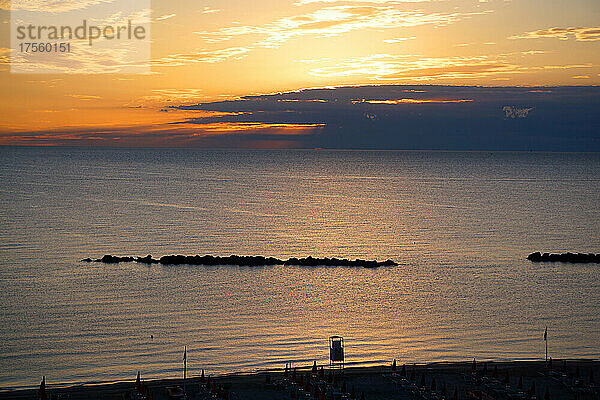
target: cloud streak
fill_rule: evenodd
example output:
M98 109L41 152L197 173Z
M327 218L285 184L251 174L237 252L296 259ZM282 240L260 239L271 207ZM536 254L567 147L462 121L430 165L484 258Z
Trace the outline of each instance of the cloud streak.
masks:
M194 52L173 54L159 59L153 60L153 66L178 66L196 63L216 63L226 61L239 60L247 56L251 49L252 48L238 47L228 48L210 51L200 51Z
M344 77L360 75L377 80L397 80L401 79L420 80L425 80L437 78L472 78L519 71L519 66L487 56L471 57L448 57L444 58L424 57L409 55L400 55L379 54L370 56L342 60L335 65L310 69L310 74L321 77Z
M0 0L0 9L18 11L16 10L42 12L66 12L84 9L92 6L111 3L115 2L115 0L53 0L49 1L45 0Z
M213 43L225 41L237 36L250 35L264 36L265 38L255 43L257 47L275 48L290 40L302 37L331 37L357 30L386 29L405 27L411 27L428 24L445 25L455 22L471 14L451 13L428 13L421 11L401 11L391 6L355 5L344 5L327 7L305 14L282 18L262 26L254 26L250 25L225 27L215 31L209 32L205 31L197 32L205 41Z
M600 27L569 27L565 28L557 27L550 28L527 32L523 34L509 37L509 39L528 39L551 38L556 38L562 40L568 40L573 38L577 41L595 41L600 40Z

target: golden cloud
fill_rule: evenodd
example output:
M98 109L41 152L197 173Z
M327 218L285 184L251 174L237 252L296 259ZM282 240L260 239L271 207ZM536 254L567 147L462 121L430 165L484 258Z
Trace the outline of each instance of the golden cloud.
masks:
M422 80L437 78L465 78L485 76L493 74L512 72L517 72L521 67L485 56L471 57L425 58L408 55L395 55L379 54L371 56L349 59L343 61L334 66L314 68L309 71L313 75L323 77L342 77L358 75L362 75L371 79L386 80L397 80L401 79Z
M509 37L509 39L526 39L549 38L557 38L561 40L567 40L574 37L576 41L595 41L600 40L600 27L569 27L565 28L555 27L538 30L529 32L519 35Z
M243 59L250 52L251 48L237 47L232 47L223 49L210 51L200 51L196 52L172 54L152 62L154 66L178 66L193 63L216 63L226 61Z
M387 29L403 27L410 27L428 24L445 25L455 22L468 15L474 15L479 13L462 14L458 13L428 13L421 11L401 11L391 6L357 6L345 5L327 7L305 14L282 18L262 26L234 26L222 28L211 32L195 32L208 42L221 42L237 36L253 34L267 36L264 40L255 43L256 46L271 48L277 47L290 40L301 37L330 37L357 30L374 29Z

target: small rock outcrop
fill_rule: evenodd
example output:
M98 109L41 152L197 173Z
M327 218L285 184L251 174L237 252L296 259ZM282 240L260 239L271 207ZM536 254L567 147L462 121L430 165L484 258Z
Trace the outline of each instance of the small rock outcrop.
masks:
M579 263L600 263L600 254L588 253L572 253L570 252L557 254L536 252L531 254L526 258L533 262L556 262Z

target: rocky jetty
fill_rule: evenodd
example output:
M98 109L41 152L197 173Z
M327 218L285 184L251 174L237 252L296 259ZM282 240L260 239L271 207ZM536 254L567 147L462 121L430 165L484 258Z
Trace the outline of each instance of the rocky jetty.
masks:
M600 254L588 253L569 253L571 252L557 254L536 252L529 255L527 259L534 262L557 262L580 263L600 263Z
M253 256L243 256L233 255L224 257L208 255L202 256L168 255L155 259L150 255L143 257L134 257L128 256L122 257L110 255L105 255L99 259L87 258L80 261L85 262L101 262L106 263L135 262L149 264L159 263L165 265L225 265L248 266L269 266L273 265L306 266L343 266L354 267L375 268L383 266L397 266L398 264L391 260L383 261L357 259L353 260L333 258L314 258L310 256L305 258L291 258L287 260L281 260L273 257Z

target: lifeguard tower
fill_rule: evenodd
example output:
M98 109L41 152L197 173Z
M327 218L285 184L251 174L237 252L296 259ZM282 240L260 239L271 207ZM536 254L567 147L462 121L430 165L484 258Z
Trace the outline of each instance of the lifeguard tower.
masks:
M330 369L339 369L343 370L344 366L344 339L339 336L331 336L329 339L330 361Z

